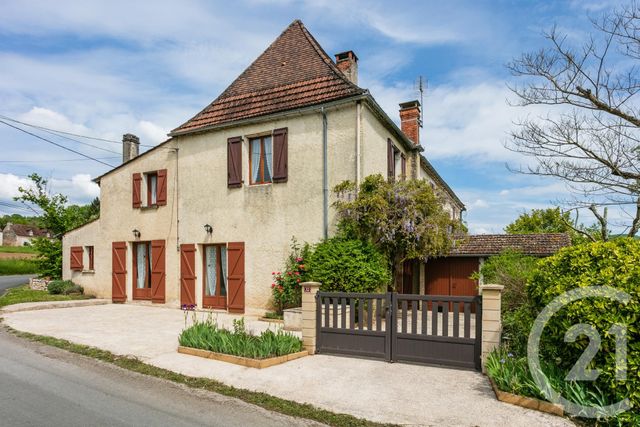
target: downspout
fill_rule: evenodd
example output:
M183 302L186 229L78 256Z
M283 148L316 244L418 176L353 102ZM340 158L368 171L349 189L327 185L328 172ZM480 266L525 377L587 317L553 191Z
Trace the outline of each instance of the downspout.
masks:
M357 101L356 104L356 181L356 191L360 188L361 173L361 101Z
M328 126L326 113L324 107L321 107L322 121L322 126L323 162L323 235L324 239L328 238L328 207L329 200L328 177L328 140L327 130Z

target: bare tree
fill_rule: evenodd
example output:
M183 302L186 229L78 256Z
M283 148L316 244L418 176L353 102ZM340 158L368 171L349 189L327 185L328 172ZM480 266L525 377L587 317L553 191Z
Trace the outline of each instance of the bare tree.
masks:
M632 207L629 222L624 224L628 236L634 237L640 229L640 100L637 95L640 90L640 8L636 2L591 20L593 32L586 40L577 45L555 28L544 34L548 46L536 52L524 54L507 65L511 73L523 80L522 84L510 88L517 97L516 105L525 106L535 105L550 106L546 116L530 118L518 122L506 148L537 159L536 165L514 169L522 173L559 178L565 182L576 196L572 207L588 208L595 216L602 230L599 237L608 239L606 207L600 214L599 210L607 206Z

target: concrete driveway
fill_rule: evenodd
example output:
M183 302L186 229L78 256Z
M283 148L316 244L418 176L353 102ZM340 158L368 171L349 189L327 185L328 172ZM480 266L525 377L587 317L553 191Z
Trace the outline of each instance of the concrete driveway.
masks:
M265 392L272 395L375 421L413 425L482 426L563 426L572 425L568 420L499 402L495 398L486 377L477 372L321 355L306 357L280 365L261 370L176 353L177 337L185 323L183 313L177 309L129 304L123 305L110 305L31 311L4 314L5 322L15 329L59 338L108 350L117 354L135 356L150 364L192 376L212 378L236 387ZM267 328L264 322L247 321L249 328L254 330ZM220 315L219 322L227 324L232 320L226 315Z

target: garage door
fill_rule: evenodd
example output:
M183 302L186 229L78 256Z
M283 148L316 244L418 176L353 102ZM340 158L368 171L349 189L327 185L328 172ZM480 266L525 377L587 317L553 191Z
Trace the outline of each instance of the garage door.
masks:
M427 262L425 268L425 294L430 295L473 296L478 295L477 281L469 278L473 273L478 271L479 262L478 258L472 257L467 258L446 258L432 259Z

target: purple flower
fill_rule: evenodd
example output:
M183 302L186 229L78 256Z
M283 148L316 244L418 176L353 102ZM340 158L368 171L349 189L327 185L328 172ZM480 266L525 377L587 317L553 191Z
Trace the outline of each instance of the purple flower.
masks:
M506 362L505 359L501 359L500 362L502 364L504 364Z

